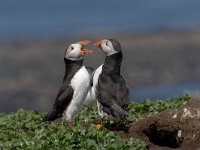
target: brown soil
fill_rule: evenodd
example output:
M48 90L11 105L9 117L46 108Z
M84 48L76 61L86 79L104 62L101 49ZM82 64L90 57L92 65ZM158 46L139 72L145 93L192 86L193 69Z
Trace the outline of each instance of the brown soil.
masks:
M164 111L160 113L153 114L130 124L130 127L125 126L127 125L122 124L115 126L104 127L109 130L114 131L124 138L130 138L132 137L144 140L149 144L147 148L151 150L169 150L173 149L184 150L197 150L200 146L200 98L192 98L187 104L177 109L169 110ZM82 125L88 129L91 125L90 123L83 123ZM60 122L61 120L60 118L54 122Z
M150 143L148 147L151 150L157 150L162 149L166 150L170 149L193 150L200 148L200 97L199 99L195 98L193 98L185 105L175 110L167 110L160 113L154 114L148 117L144 118L132 123L128 131L128 133L124 132L119 132L117 131L122 137L126 138L135 137L144 140L149 143Z

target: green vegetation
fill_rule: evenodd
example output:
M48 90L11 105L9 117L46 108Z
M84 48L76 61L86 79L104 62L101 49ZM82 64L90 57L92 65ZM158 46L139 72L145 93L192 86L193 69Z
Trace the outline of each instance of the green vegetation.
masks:
M41 123L42 117L45 113L39 113L34 111L20 110L14 113L6 114L0 114L0 149L7 150L23 149L30 150L35 149L61 149L59 150L66 149L80 149L85 150L90 149L90 150L94 149L119 150L123 149L127 150L132 149L146 149L147 143L138 139L132 138L122 139L118 134L113 132L106 129L101 129L97 130L94 125L99 121L99 117L95 107L91 108L84 107L79 115L74 120L72 128L67 128L65 122L55 123ZM169 100L165 101L159 100L155 101L147 100L143 102L133 102L129 104L128 109L129 115L127 119L130 121L142 117L150 113L159 112L171 108L176 108L184 104L186 104L190 97L186 96L181 98L173 98ZM108 123L113 123L113 120Z

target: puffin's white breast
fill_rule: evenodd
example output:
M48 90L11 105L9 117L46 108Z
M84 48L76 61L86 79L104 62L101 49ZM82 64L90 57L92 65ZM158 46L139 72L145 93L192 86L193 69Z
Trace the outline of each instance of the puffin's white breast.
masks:
M100 73L101 75L103 63L101 66L97 68L94 74L93 79L93 83L94 93L96 91L96 87L98 83L98 80Z
M74 76L71 81L71 85L73 89L79 93L78 90L84 91L84 86L87 86L88 88L90 81L90 76L88 72L85 67L84 65Z
M102 65L96 69L93 76L93 85L89 91L87 95L86 99L84 103L84 105L89 106L95 105L97 102L95 91L96 89L96 85L98 84L98 80L99 76L101 73L102 69Z
M71 81L71 85L74 90L73 98L72 99L70 103L66 109L64 113L65 120L67 121L71 121L73 117L76 113L80 111L81 108L89 90L90 86L90 76L88 72L84 66L74 75L74 76Z
M93 88L94 94L96 91L96 87L98 83L99 76L102 72L103 63L95 72L93 80L93 86L94 90ZM107 113L103 112L102 108L103 108L99 102L98 103L98 98L97 101L98 112L102 119L104 116L107 116Z
M94 106L95 105L97 101L96 100L96 96L94 90L92 89L95 89L91 87L88 93L84 102L84 105L87 106Z

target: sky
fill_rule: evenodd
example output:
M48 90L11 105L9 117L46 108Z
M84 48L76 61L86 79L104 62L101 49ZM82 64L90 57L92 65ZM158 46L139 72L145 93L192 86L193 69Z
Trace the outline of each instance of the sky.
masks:
M156 0L152 1L146 0L134 1L106 0L95 1L93 0L84 0L80 1L76 0L58 0L60 1L52 0L14 0L0 0L0 38L15 38L38 37L57 37L84 34L104 34L110 32L148 31L172 28L183 29L199 27L200 23L200 1L196 0Z

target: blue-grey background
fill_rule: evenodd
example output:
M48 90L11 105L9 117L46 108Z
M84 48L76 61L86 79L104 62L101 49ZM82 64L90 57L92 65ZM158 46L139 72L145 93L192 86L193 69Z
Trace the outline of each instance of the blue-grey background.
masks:
M197 27L200 25L200 1L196 0L156 0L152 1L146 0L134 1L106 0L101 0L97 1L91 0L61 0L57 1L53 0L14 0L0 0L0 37L3 38L43 37L54 36L58 36L56 37L84 34L108 34L108 32L143 31L150 31L165 28L183 29Z
M80 1L76 0L42 0L0 0L0 96L0 112L14 111L20 108L33 109L41 111L46 111L50 109L61 83L64 71L63 55L66 48L70 43L78 41L82 39L89 39L93 41L103 38L115 38L119 40L122 45L124 53L124 58L122 66L122 73L131 89L130 99L135 101L150 98L161 98L165 99L174 96L181 96L187 94L194 96L199 96L200 86L199 55L200 41L200 1L196 0L153 0L155 1L143 0L138 1L102 0L98 1L90 0L84 0ZM91 65L95 68L99 66L104 60L104 56L95 51L95 54L86 57L85 64ZM94 47L90 46L91 50Z

